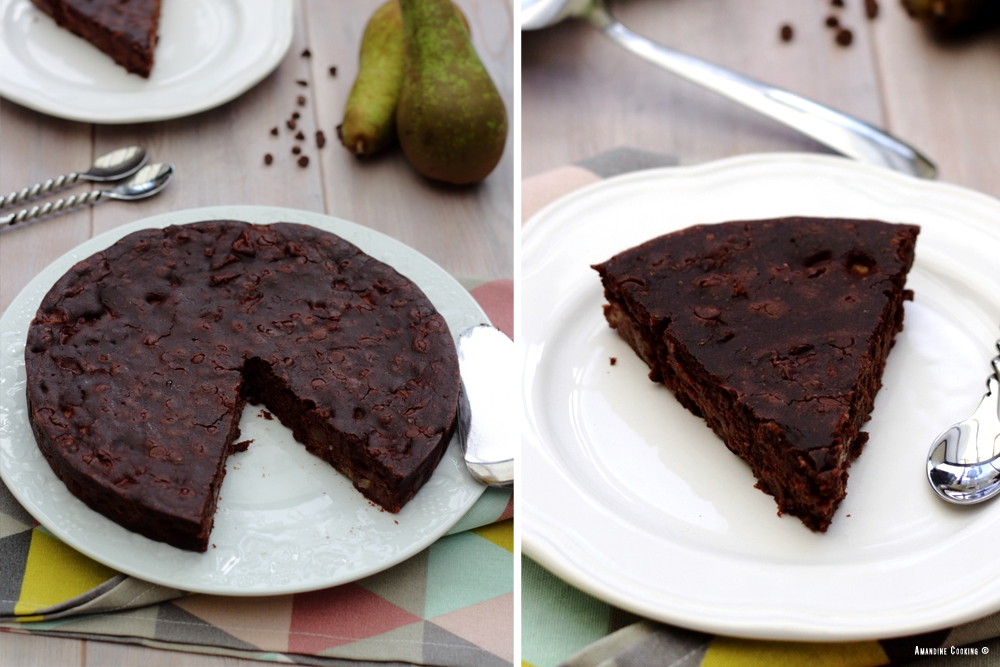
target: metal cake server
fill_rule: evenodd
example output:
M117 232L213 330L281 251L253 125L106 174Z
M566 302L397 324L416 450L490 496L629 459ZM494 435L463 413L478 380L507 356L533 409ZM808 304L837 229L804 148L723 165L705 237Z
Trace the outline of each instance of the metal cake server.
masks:
M974 414L967 419L954 425L939 436L930 449L927 464L927 476L932 487L941 498L952 503L961 504L972 504L982 502L1000 493L1000 355L992 359L993 374L987 380L988 390ZM1000 352L1000 340L996 346Z
M168 185L173 176L174 170L172 165L164 163L155 163L144 167L129 179L107 190L93 190L86 193L23 209L15 213L0 217L0 234L44 217L64 212L74 208L96 204L108 198L124 201L132 201L147 198L160 192Z
M477 480L491 486L512 486L514 479L514 454L519 443L518 421L513 418L518 390L513 342L504 334L492 326L482 324L466 328L459 336L458 353L462 383L460 395L458 429L468 469Z
M937 169L932 162L912 147L869 124L792 93L665 47L635 33L614 18L605 7L603 0L521 0L521 30L533 30L548 27L569 18L584 18L613 41L635 55L674 74L737 102L800 132L844 155L860 161L887 167L908 174L930 179L935 178Z
M4 196L0 194L0 210L35 198L42 197L71 186L82 180L96 182L109 182L128 177L140 169L148 159L147 151L138 145L117 149L97 158L88 170L81 173L73 172L27 187Z

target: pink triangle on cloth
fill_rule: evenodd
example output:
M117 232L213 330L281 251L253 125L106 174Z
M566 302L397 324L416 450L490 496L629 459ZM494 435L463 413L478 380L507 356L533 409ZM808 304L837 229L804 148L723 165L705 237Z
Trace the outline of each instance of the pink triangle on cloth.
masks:
M315 654L327 649L382 634L422 619L404 610L381 597L354 584L348 584L336 588L296 595L293 604L288 650L294 653Z

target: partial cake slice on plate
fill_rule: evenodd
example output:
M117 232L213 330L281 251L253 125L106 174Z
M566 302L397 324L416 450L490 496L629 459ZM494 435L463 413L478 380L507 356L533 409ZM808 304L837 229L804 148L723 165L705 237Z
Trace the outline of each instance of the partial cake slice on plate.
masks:
M32 0L33 4L52 17L58 25L83 38L108 55L117 63L130 72L148 78L154 62L154 51L157 43L161 0Z
M651 240L597 265L609 304L604 307L607 320L650 367L650 380L664 383L689 410L702 417L732 451L749 463L761 489L775 497L779 513L793 514L814 531L826 531L845 493L849 467L869 438L860 428L869 419L890 348L903 323L903 303L913 295L903 286L913 261L918 227L877 221L796 217L695 226Z

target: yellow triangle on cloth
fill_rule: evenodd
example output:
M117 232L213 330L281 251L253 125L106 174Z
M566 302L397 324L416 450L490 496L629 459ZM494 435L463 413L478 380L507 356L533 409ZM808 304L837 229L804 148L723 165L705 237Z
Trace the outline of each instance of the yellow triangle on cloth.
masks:
M699 667L800 667L805 664L814 667L873 667L889 664L889 659L877 641L841 643L825 643L764 641L718 637L710 645Z
M506 520L501 522L488 525L473 529L474 533L507 550L513 554L514 548L514 543L513 520Z
M81 554L41 529L35 527L33 531L19 597L14 610L17 616L32 614L76 597L116 576L117 572Z

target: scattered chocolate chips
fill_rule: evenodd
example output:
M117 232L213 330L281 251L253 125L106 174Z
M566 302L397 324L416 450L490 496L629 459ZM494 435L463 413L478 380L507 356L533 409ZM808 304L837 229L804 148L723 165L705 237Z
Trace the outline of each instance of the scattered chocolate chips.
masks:
M292 147L291 151L292 153L297 155L301 153L301 148L297 145Z
M278 136L279 132L277 125L270 130L270 134L274 136Z
M879 11L879 5L877 0L865 0L865 12L868 19L874 19L878 17Z
M309 163L309 159L308 157L303 155L299 158L297 163L301 167L307 167Z
M310 58L312 54L311 55L311 51L307 48L301 52L301 57L307 58Z
M301 80L296 80L296 82L299 86L303 87L307 87L309 83L305 80L299 79Z
M294 138L301 141L305 139L305 136L301 130L297 132Z
M297 98L297 102L299 106L305 106L306 102L306 98L303 96L298 96Z
M337 67L335 66L330 66L329 69L330 76L336 77L337 73Z
M264 155L264 163L267 165L271 165L273 162L273 158L272 154L268 153Z
M321 131L317 131L315 135L317 148L321 149L325 146L326 140L325 134Z
M835 28L839 27L839 21L837 17L833 15L831 15L826 18L825 25L830 28Z
M842 46L850 46L853 41L853 34L851 30L844 28L840 28L837 32L835 37L836 43Z
M793 27L789 24L783 24L780 28L779 35L780 33L780 39L784 42L789 42L793 39L794 35L794 31Z

